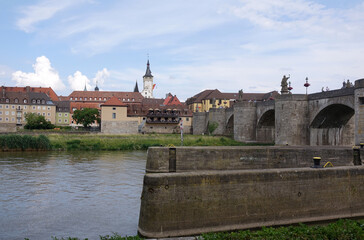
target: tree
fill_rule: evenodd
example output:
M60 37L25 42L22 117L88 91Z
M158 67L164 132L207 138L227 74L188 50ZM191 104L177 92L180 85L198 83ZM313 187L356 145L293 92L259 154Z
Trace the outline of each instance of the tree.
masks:
M27 122L25 126L23 127L26 129L52 129L55 127L50 121L46 120L44 116L36 114L37 113L26 113L25 116L26 122Z
M217 129L219 124L216 122L208 122L208 126L207 126L209 134L210 135Z
M73 114L73 118L76 122L77 124L81 124L86 128L94 122L96 121L99 123L101 122L99 110L95 108L85 108L81 110L75 110Z

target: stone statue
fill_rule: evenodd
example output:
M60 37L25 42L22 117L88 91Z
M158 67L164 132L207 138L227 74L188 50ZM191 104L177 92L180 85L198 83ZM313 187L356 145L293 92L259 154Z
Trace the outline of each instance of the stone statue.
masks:
M282 86L281 90L281 94L289 94L288 86L288 82L287 82L290 77L290 74L287 78L286 75L284 75L281 82L281 88Z
M238 99L240 102L243 101L243 90L241 90L243 89L239 90L239 94Z

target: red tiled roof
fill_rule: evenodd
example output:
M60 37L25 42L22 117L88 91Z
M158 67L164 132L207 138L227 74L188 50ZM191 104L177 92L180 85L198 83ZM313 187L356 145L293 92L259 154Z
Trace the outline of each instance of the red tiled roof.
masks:
M109 99L114 96L124 102L137 102L141 103L144 98L139 92L123 92L103 91L73 91L69 96L69 97L71 101L75 101L76 97L79 101L80 98L89 100L91 98L93 101L96 97L99 102L101 97L101 101L104 101L104 98Z
M181 103L175 94L174 97L170 92L164 101L163 104L164 105L181 105Z
M116 97L114 95L112 98L107 101L103 104L102 103L101 107L104 106L127 106Z
M46 88L40 87L32 87L28 86L24 87L11 87L1 86L0 89L1 92L4 88L6 90L4 91L15 92L24 92L22 93L29 92L33 92L44 93L48 95L48 97L50 97L52 101L59 101L59 99L57 95L53 90L51 87Z

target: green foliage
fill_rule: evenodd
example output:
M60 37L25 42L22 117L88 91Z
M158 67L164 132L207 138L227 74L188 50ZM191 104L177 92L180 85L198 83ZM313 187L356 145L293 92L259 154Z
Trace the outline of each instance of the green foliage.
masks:
M216 122L208 122L208 127L207 125L209 135L213 134L214 131L218 128L219 124Z
M176 134L155 134L133 135L117 135L71 134L67 135L61 134L49 134L48 137L50 138L53 149L62 150L146 150L150 147L155 146L166 146L171 144L176 146L180 146L180 135ZM227 137L202 136L190 135L186 134L184 137L184 146L242 146L247 144L239 142Z
M49 140L46 136L42 135L38 136L39 137L27 135L0 135L0 147L2 151L14 150L18 151L19 150L25 151L23 150L47 150L51 149L51 144Z
M36 114L37 113L26 113L25 116L26 122L27 122L25 126L23 127L26 129L52 129L55 127L50 121L46 120L44 116Z
M242 240L258 240L262 239L269 240L287 240L291 239L304 240L357 240L364 239L364 221L344 220L338 220L340 221L323 226L307 226L303 224L296 226L281 227L277 228L265 227L258 231L250 231L248 230L244 231L230 232L210 233L204 234L198 239L209 240L221 240L225 239Z
M97 121L99 124L101 120L100 118L100 114L97 108L85 108L81 110L75 110L73 114L73 118L76 122L78 124L82 124L85 128L89 127L92 123L96 121Z

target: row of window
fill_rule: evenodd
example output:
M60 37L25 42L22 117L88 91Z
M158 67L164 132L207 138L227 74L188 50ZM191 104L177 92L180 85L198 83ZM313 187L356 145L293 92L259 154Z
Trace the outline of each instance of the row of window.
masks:
M32 101L30 102L40 104L44 104L47 102L43 99L32 99ZM8 97L5 101L6 103L10 103L10 99ZM14 103L19 103L19 99L15 98L17 99L14 99ZM28 103L28 100L27 99L23 99L23 103Z
M6 115L10 115L11 112L11 115L15 115L16 112L14 111L8 112L10 111L0 111L0 115L3 115L3 113ZM17 116L21 116L21 112L18 112ZM47 116L51 116L51 113L49 112L48 111ZM44 112L41 114L44 116L46 116L46 113ZM40 111L39 113L38 111L38 115L41 115ZM26 113L25 111L24 114Z
M64 119L64 123L68 123L68 119ZM61 123L62 123L62 119L58 119L58 122Z
M68 113L64 113L64 117L68 117ZM62 113L58 113L58 116L61 117L62 117Z
M0 117L0 122L7 122L12 121L10 122L15 122L15 118L13 116L12 118L6 117L5 118L1 117ZM24 117L23 119L24 123L26 121ZM20 123L20 119L19 119L16 121ZM48 118L47 120L50 121L52 120ZM65 122L68 122L66 119Z
M79 100L82 101L97 101L97 97L94 97L94 100L92 98L92 97L87 98L87 97L82 98L82 97L77 98L76 96L74 99L75 101ZM102 101L107 101L105 100L110 99L110 97L106 98L107 97L101 98L103 97L99 97L98 100L100 101L104 100ZM123 98L122 101L135 101L135 99L134 98L130 99L130 98L125 99L127 98ZM74 100L73 99L71 96L70 101ZM121 98L117 98L120 100L121 102Z
M44 110L51 110L51 108L49 105L48 107L42 106L32 106L33 111L34 110L38 109L39 110L43 109ZM14 108L21 110L22 110L20 105L19 105L16 107L15 105L11 105L11 110L12 109L16 109ZM5 109L9 109L10 107L9 105L4 105L5 107ZM3 109L3 105L0 105L0 109ZM23 106L23 109L27 109L27 106Z

